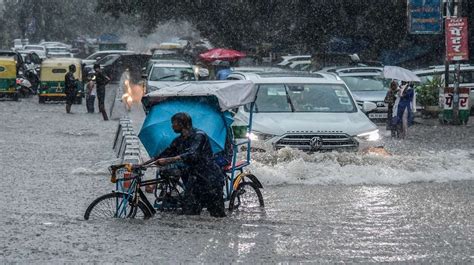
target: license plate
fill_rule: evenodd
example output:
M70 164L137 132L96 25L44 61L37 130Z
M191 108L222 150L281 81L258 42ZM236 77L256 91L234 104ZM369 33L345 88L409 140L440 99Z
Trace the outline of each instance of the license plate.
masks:
M369 113L368 116L369 118L378 119L386 119L387 117L387 113Z

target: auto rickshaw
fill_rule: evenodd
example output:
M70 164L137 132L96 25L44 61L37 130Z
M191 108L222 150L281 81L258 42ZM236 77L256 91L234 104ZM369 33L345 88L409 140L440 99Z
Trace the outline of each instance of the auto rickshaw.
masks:
M16 83L17 73L16 62L13 57L4 57L0 59L0 97L8 97L16 101L18 100L19 94Z
M40 86L38 95L39 99L39 103L44 103L47 101L58 101L65 100L66 96L65 91L65 76L68 71L69 66L73 63L76 67L76 71L74 75L78 80L76 89L77 93L75 104L82 104L82 99L84 95L84 90L82 82L81 60L74 58L55 58L53 59L47 59L43 61L41 65L40 82Z

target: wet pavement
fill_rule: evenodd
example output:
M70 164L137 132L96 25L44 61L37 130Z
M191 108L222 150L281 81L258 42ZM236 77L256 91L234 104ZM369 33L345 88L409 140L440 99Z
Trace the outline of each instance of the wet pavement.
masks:
M266 210L247 213L234 213L223 219L214 219L207 214L191 217L168 214L158 214L150 220L109 220L104 222L84 221L82 217L87 206L93 199L112 190L114 186L109 181L107 166L118 161L112 152L112 140L118 121L102 122L100 114L86 114L85 105L73 105L73 114L66 114L63 104L38 104L36 97L16 102L0 102L0 152L0 179L5 196L0 206L0 239L0 263L218 263L241 262L251 263L302 262L326 263L345 262L361 262L472 263L474 259L474 128L470 125L460 127L418 124L410 128L408 137L405 141L383 138L389 156L373 153L320 153L311 155L288 149L265 153L256 153L250 170L262 180ZM142 114L134 112L132 118L136 124Z

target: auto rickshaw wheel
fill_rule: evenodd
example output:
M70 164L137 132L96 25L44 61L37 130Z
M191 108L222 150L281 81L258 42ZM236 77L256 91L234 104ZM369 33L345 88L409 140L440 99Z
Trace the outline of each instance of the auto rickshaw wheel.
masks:
M18 93L14 93L12 97L13 102L14 101L18 101L19 100L19 96Z
M44 104L46 100L46 98L41 96L38 96L38 101L40 104Z
M77 97L75 101L75 104L80 104L78 105L82 104L82 97Z

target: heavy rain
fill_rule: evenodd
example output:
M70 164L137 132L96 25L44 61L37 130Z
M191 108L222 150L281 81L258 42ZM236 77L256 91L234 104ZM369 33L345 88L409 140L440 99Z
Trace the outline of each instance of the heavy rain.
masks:
M0 180L4 198L0 206L0 264L126 263L137 264L216 263L472 263L474 259L474 66L471 58L474 51L474 2L466 0L300 1L225 1L0 0Z

